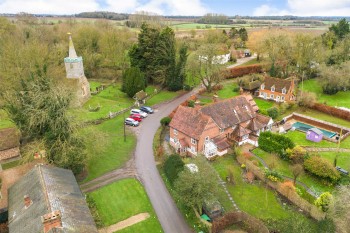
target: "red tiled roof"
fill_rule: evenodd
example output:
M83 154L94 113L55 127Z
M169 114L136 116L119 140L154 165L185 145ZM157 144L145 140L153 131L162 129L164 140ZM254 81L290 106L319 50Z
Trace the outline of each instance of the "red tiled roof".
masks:
M221 129L224 129L239 124L239 123L247 121L255 116L256 114L252 106L248 100L247 101L248 97L243 96L239 96L234 98L228 99L211 104L202 108L201 111L206 115L210 116Z
M293 80L287 80L279 78L274 78L266 76L264 82L263 81L264 87L264 89L270 90L272 86L275 86L275 92L277 92L282 93L282 89L285 88L287 93L289 89L290 89L292 81Z
M200 110L194 108L186 107L180 105L177 110L169 125L171 127L193 138L198 140L210 119L210 117L205 115L199 111Z
M255 118L253 119L249 122L249 123L246 128L250 129L252 131L256 131L261 129L267 125L260 122Z
M257 113L256 115L256 119L265 126L268 124L271 118L267 116Z
M224 150L230 147L230 144L228 143L226 138L218 137L212 139L214 144L215 144L220 151Z
M251 133L251 130L247 129L240 125L238 125L235 129L232 134L235 136L241 137L243 136Z

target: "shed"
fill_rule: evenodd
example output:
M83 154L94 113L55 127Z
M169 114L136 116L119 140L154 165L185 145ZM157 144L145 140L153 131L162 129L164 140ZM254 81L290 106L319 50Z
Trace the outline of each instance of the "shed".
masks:
M306 139L307 139L314 142L320 142L322 140L323 136L323 135L322 131L316 128L310 128L306 133Z
M223 208L220 203L220 202L215 199L210 199L212 200L206 200L204 203L203 207L203 211L210 219L214 219L218 217L222 216L223 212Z
M251 51L249 49L245 49L244 52L245 57L250 57L251 55Z

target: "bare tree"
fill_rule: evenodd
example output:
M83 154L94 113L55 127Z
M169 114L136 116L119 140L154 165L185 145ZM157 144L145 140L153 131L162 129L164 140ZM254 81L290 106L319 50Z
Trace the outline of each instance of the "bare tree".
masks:
M291 167L291 168L293 176L293 182L295 186L296 182L296 181L298 177L304 173L304 170L302 165L300 164L296 164L292 166Z

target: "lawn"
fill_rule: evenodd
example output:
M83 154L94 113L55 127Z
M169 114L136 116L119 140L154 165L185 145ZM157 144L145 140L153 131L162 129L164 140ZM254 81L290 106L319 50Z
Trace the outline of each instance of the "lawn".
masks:
M88 175L84 181L85 182L91 180L109 171L119 168L125 164L125 162L129 160L133 152L136 143L136 139L133 133L127 130L126 142L124 142L123 133L124 124L122 115L98 125L94 125L80 129L79 133L83 135L87 140L88 166L87 165Z
M150 218L123 230L117 232L162 232L161 226L156 216L152 206L145 191L140 183L135 179L124 179L99 189L89 194L88 195L95 201L98 213L104 225L109 226L133 216L137 214L146 212L150 214Z
M175 92L171 92L166 90L163 90L157 94L150 99L146 101L146 105L149 106L151 106L162 103L163 102L171 100L175 98L183 93L182 91Z
M350 108L350 91L340 91L334 95L328 95L323 93L322 90L319 80L315 79L310 79L312 80L306 80L303 85L304 91L312 92L316 94L318 102L322 103L326 103L328 105L332 106L336 106ZM299 84L299 88L301 88L301 84Z
M10 121L8 117L6 112L5 111L0 109L0 129L13 127L16 125L11 121Z
M254 100L259 108L261 110L265 110L265 111L270 108L274 106L276 104L272 101L269 101L258 98L254 98Z
M317 223L301 214L288 205L282 205L281 201L274 191L265 187L260 181L249 184L243 181L242 176L242 170L236 161L230 155L222 158L219 158L213 162L213 166L219 173L222 178L226 177L228 173L228 169L232 169L234 175L235 185L229 185L228 188L230 193L240 209L262 220L266 223L272 219L276 221L291 218L292 214L299 220L306 221L312 230L311 232L317 232Z
M238 84L236 83L227 83L223 84L223 89L217 91L217 96L218 94L219 98L224 99L231 98L239 95Z
M332 164L334 163L334 159L338 153L337 163L337 167L338 166L348 171L350 171L350 153L348 152L339 152L341 153L333 152L319 152L318 155L326 159L332 163Z
M333 148L337 148L339 144L331 142L324 140L319 141L321 142L314 142L306 139L306 134L302 132L298 131L287 131L289 132L285 135L288 137L297 145L311 147L318 147ZM341 148L350 148L349 140L349 136L347 139L342 141L340 145Z
M260 61L256 60L258 59L256 58L253 59L248 61L238 66L239 67L251 65L258 64L260 64Z

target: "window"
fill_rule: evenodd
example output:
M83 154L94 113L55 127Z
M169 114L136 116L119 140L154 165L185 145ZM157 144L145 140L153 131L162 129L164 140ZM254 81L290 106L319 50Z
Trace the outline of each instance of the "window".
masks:
M283 88L282 90L282 94L286 94L286 88Z
M191 143L195 145L196 145L196 140L192 138L191 139Z
M280 96L277 96L276 99L279 100L280 98Z
M209 136L207 136L206 138L205 136L205 141L208 142L209 140Z
M315 139L318 139L318 135L315 135Z
M271 94L270 97L272 99L274 99L274 94Z
M249 136L250 135L243 135L242 139L245 140L247 140Z
M285 97L283 96L281 96L281 100L284 101L285 99Z
M275 91L275 87L273 85L271 88L272 93L273 92Z
M263 83L261 86L261 90L264 90L264 86L265 87Z
M193 146L191 146L191 152L194 153L195 153L195 147Z
M174 132L174 135L177 135L177 130L175 128L173 132Z

